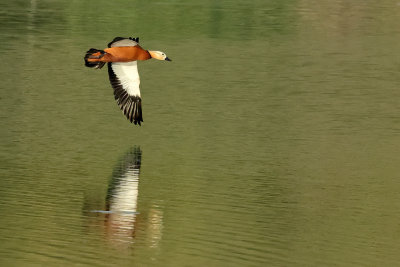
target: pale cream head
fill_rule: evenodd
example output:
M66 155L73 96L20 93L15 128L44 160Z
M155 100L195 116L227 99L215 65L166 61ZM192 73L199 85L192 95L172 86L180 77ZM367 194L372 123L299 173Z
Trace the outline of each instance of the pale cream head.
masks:
M172 60L168 58L164 52L158 51L149 51L150 54L152 58L156 59L161 60L171 61Z

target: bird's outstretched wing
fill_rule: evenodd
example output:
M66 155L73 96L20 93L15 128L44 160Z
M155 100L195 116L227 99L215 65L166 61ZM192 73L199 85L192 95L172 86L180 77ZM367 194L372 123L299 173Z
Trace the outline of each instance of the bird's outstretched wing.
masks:
M111 41L108 45L109 48L113 47L130 46L134 46L138 45L139 41L139 37L134 38L130 37L129 38L121 37L115 37L113 41Z
M135 124L139 124L140 125L142 121L143 123L141 104L140 87L139 89L140 81L137 66L137 61L130 62L118 62L108 63L108 70L110 82L114 90L114 95L120 108L128 119Z

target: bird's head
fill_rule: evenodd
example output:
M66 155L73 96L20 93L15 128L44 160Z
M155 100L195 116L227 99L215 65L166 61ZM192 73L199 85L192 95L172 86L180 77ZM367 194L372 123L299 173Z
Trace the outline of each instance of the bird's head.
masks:
M160 60L172 61L172 60L168 58L164 52L158 51L149 51L150 54L152 58L154 58Z

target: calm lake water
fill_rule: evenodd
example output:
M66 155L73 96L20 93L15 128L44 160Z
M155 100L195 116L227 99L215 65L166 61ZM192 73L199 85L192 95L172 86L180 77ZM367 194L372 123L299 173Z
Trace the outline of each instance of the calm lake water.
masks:
M396 266L400 261L400 153L400 115L399 1L322 1L311 0L199 1L108 1L2 0L0 4L1 92L0 99L1 139L0 162L0 266L361 266ZM144 124L140 127L129 123L116 105L106 69L95 70L84 67L83 54L91 47L102 49L116 36L140 37L143 48L163 51L174 61L164 62L152 60L139 63L142 91Z

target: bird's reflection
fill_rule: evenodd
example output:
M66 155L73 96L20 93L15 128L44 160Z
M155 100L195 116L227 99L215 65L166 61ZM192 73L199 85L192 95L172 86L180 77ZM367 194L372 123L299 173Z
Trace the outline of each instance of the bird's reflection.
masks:
M135 235L139 187L139 181L141 161L142 152L139 148L135 147L127 153L122 161L115 167L108 190L106 199L105 220L105 224L108 235L111 235L110 238L122 241L131 242Z
M138 229L140 226L140 233L143 233L141 240L150 247L157 247L161 237L163 214L162 210L159 205L153 203L148 206L143 203L140 214L138 210L139 184L141 162L142 158L142 150L138 147L133 147L118 163L114 168L110 182L108 186L106 200L101 205L93 203L92 199L86 198L84 210L89 211L88 218L92 218L89 223L90 228L100 228L104 229L105 236L111 243L120 247L129 247L135 240ZM93 209L93 205L99 208Z

